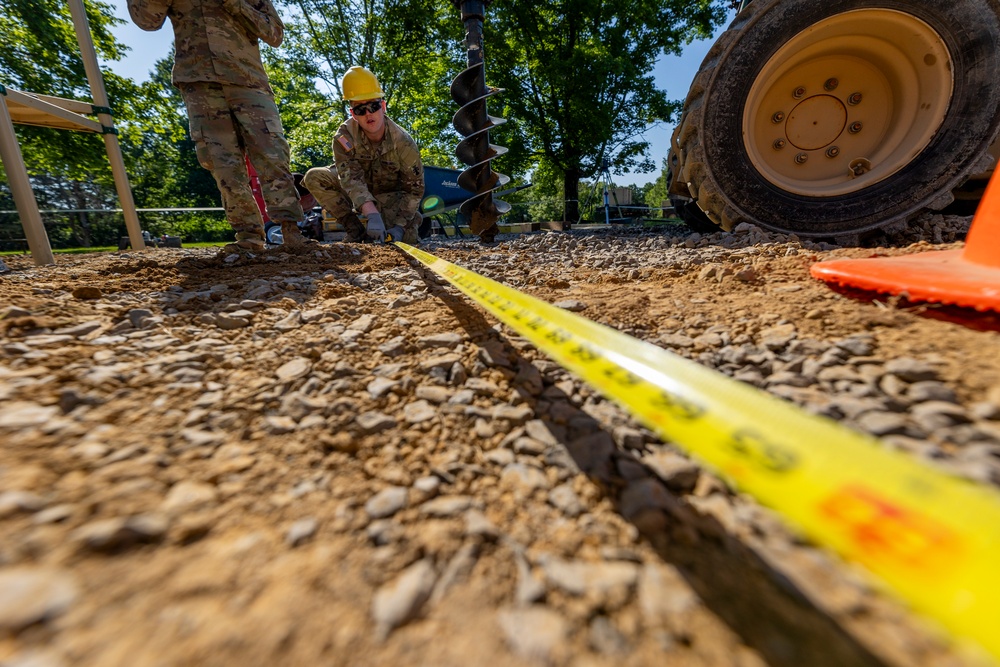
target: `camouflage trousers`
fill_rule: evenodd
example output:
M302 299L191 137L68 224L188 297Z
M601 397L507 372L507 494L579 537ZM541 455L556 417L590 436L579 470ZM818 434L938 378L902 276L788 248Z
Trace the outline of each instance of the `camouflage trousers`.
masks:
M276 222L296 222L304 218L289 166L290 152L271 91L214 83L185 83L180 86L189 117L190 132L195 144L199 163L211 172L219 188L226 217L239 239L247 234L264 235L262 216L251 191L244 153L257 171L269 218Z
M350 199L341 187L335 167L316 167L307 171L302 182L323 208L345 228L347 240L360 241L365 238L365 227L354 208ZM376 205L387 229L396 226L402 227L404 231L403 242L415 245L419 239L417 230L423 217L417 211L410 215L401 209L405 194L398 192L388 192L373 195L376 201Z

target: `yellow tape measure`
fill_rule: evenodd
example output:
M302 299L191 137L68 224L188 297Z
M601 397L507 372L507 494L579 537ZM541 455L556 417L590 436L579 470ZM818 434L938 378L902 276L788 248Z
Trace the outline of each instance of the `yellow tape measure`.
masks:
M866 566L920 611L939 620L957 636L972 638L1000 659L1000 494L942 473L882 446L879 442L679 356L549 304L408 245L395 244L432 269L569 370L622 406L662 438L680 445L782 516L809 537Z

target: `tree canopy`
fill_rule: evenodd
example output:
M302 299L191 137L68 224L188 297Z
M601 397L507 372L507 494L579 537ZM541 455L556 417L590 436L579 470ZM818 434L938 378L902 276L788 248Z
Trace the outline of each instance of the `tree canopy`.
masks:
M664 92L656 87L652 71L658 56L665 53L676 54L693 39L710 36L713 28L725 18L725 6L712 0L636 0L628 3L609 0L508 0L490 5L484 48L489 84L504 88L505 115L515 119L525 142L537 160L543 160L563 174L564 197L568 202L564 219L572 222L577 216L575 202L580 178L596 174L604 160L615 173L650 172L655 167L646 156L648 144L640 135L651 122L671 120L681 103L669 101Z

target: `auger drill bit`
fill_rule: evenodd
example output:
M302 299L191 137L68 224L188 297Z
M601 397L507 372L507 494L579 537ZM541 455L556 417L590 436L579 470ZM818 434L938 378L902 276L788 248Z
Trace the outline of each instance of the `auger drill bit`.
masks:
M505 119L490 116L487 112L487 99L503 90L486 86L482 31L485 8L491 0L453 0L460 13L466 30L467 66L452 82L451 91L454 101L461 106L453 118L453 126L464 138L456 148L456 155L464 163L470 166L458 177L458 185L477 194L462 204L459 211L469 218L471 231L479 235L482 242L492 242L498 232L497 219L511 209L510 204L493 198L493 191L509 182L510 177L491 170L490 161L508 150L489 143L489 128L505 123Z

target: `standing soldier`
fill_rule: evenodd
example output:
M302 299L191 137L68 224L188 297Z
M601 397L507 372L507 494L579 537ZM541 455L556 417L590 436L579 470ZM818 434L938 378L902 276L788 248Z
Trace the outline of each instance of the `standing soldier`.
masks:
M384 242L387 233L394 239L413 244L418 242L418 227L422 218L418 210L424 188L423 169L417 145L408 133L387 117L383 91L374 74L364 67L353 66L344 75L341 82L343 96L350 106L350 117L340 126L333 140L334 166L313 168L306 172L303 183L321 205L345 227L347 241L360 242L367 237ZM359 216L365 217L367 222L363 224Z
M302 246L305 241L296 224L303 216L289 167L290 152L260 55L258 39L276 48L283 40L283 23L269 0L127 0L131 18L142 30L158 31L169 16L175 35L175 61L171 79L181 92L188 111L190 131L200 164L212 173L219 187L227 219L236 233L236 242L225 247L231 251L261 251L265 249L263 223L248 182L245 157L257 168L269 217L281 225L286 247Z

